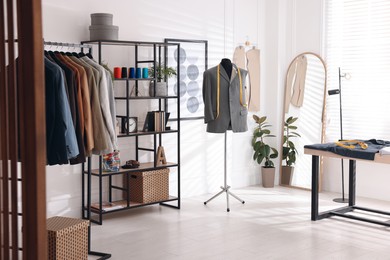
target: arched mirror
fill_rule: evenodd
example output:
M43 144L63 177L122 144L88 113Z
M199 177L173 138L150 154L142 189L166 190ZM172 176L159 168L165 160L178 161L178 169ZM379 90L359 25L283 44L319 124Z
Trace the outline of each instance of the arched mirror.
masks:
M281 160L280 175L280 185L296 187L307 189L311 189L311 156L304 155L304 145L324 142L325 123L326 81L327 77L326 65L323 60L319 55L309 52L305 52L295 57L290 64L288 68L285 80L285 90L284 109L282 143L281 152L283 156L280 156ZM320 188L321 190L322 170L322 157L320 160Z

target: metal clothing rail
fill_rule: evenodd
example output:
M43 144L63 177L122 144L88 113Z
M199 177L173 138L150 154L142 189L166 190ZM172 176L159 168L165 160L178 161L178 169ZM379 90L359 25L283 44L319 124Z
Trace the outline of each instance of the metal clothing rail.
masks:
M82 48L80 49L86 48L90 50L91 51L93 46L89 44L84 44L72 43L56 42L48 41L44 41L44 45L47 46L55 46L71 48Z

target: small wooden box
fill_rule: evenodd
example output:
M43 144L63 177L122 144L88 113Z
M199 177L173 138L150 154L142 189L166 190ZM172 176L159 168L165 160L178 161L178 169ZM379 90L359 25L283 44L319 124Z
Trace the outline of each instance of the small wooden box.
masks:
M88 232L89 220L83 220L79 219L64 217L54 217L47 219L48 247L48 259L57 260L84 260L88 260Z
M129 183L130 201L134 202L143 203L150 203L159 201L163 201L169 199L169 168L156 169L158 170L135 172L129 173Z

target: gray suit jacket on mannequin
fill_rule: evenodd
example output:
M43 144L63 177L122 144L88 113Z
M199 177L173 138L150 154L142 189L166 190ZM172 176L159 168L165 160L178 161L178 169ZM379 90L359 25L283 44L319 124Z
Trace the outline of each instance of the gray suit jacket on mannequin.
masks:
M205 107L204 111L205 117L205 123L207 123L207 132L214 133L224 133L228 130L233 130L233 132L243 132L247 131L247 115L248 113L245 94L246 90L245 81L246 83L247 70L240 69L242 85L242 99L240 102L240 82L237 70L237 66L233 64L231 79L228 78L228 75L222 66L220 66L220 87L219 110L219 115L217 115L217 66L209 69L203 73L203 98Z

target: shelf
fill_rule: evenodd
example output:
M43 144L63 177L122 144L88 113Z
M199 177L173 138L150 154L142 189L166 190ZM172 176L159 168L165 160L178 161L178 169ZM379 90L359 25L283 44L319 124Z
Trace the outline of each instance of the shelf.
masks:
M154 60L140 60L142 61L137 61L137 63L154 63Z
M121 166L126 164L126 160L131 159L137 159L147 153L151 156L151 162L141 163L138 168L124 169L120 167L119 172L107 172L103 171L101 161L94 170L91 170L93 156L88 157L87 165L83 164L82 202L83 218L87 218L93 223L103 225L103 215L108 213L127 210L139 207L156 204L177 209L180 209L180 120L178 117L176 127L166 127L170 130L158 131L140 131L144 128L140 128L138 132L130 133L126 132L119 134L117 138L131 137L132 140L125 139L131 142L131 148L134 152L132 156L123 156ZM111 201L114 195L113 191L130 193L130 185L123 187L115 185L116 181L112 176L131 178L134 173L163 169L168 167L172 169L170 176L175 176L177 184L177 192L172 193L178 196L176 197L170 196L165 200L148 203L138 203L127 199L115 201L112 204L106 201ZM157 82L155 75L150 74L144 75L148 78L120 78L114 79L114 88L120 88L124 91L115 98L115 105L125 106L122 115L116 115L117 119L130 117L133 108L138 107L143 111L147 112L148 107L146 103L158 103L158 110L171 113L176 109L180 109L180 95L172 93L168 96L150 96L146 93L141 96L138 88L148 86ZM133 67L139 68L152 66L166 60L170 54L171 48L179 52L180 43L172 42L168 43L164 42L130 41L112 40L92 40L81 42L97 49L96 58L100 63L103 58L103 50L108 49L115 49L120 46L122 51L124 48L133 53L132 61L128 65L133 64ZM176 148L177 146L177 155L171 158L172 162L165 164L157 164L155 167L157 147L163 145L163 138L162 134L168 134L173 133L172 137L177 137ZM152 144L144 147L138 142L142 139L150 139ZM99 183L96 193L92 186L94 181ZM179 70L181 61L177 60L175 67ZM108 192L103 192L105 186L108 181ZM177 81L180 82L180 75L177 75ZM104 202L101 208L98 202ZM146 50L148 55L144 56ZM155 128L160 130L166 128ZM91 205L91 201L96 202ZM137 136L146 136L141 138ZM93 207L87 207L87 204Z
M126 80L131 81L153 81L156 79L152 78L115 78L114 81L128 81Z
M178 198L174 196L168 196L170 197L166 200L157 201L148 203L142 203L130 201L130 205L131 206L127 207L127 200L113 201L115 202L111 202L117 206L115 208L115 206L110 209L110 207L108 207L105 211L105 207L103 205L103 209L102 214L104 214L125 210L132 208L142 207L143 206L152 205L165 202L174 201L178 200ZM98 214L100 213L100 211L98 203L92 203L91 205L91 211ZM87 207L83 209L87 210ZM93 205L97 206L96 207L92 206Z
M131 172L144 171L157 169L169 167L174 167L178 166L178 164L169 162L166 164L160 164L155 167L153 162L150 162L146 163L140 163L140 164L139 168L126 169L120 168L121 169L117 172L108 172L102 171L102 176L107 176L118 175L127 173ZM91 174L95 176L99 176L99 169L95 169L91 171ZM124 164L123 162L122 166Z
M172 46L176 47L180 45L178 43L174 43L154 42L149 42L133 41L129 41L109 40L94 40L92 41L83 41L80 43L84 44L88 43L89 44L99 44L99 43L103 45L112 45L131 46L136 46L149 47L153 47L153 45L156 45L158 47Z
M123 97L113 97L117 100L142 100L159 99L176 99L179 97L175 96L163 96L149 97L151 96L143 97L138 97L140 96L136 97L132 96L133 97L127 97L129 98Z
M179 131L177 130L165 130L167 131L157 132L153 132L155 131L149 132L142 132L142 131L126 134L120 134L116 137L120 138L134 136L139 136L150 135L161 134L176 133Z

